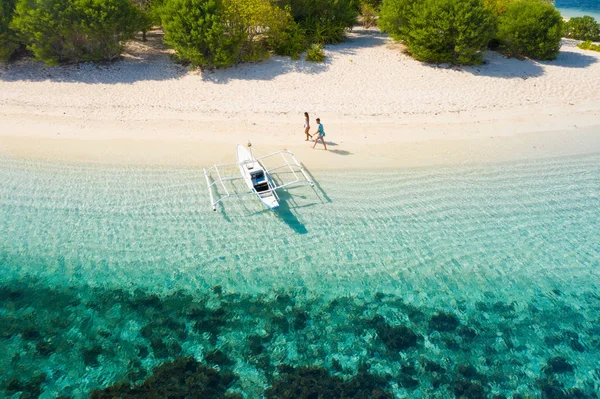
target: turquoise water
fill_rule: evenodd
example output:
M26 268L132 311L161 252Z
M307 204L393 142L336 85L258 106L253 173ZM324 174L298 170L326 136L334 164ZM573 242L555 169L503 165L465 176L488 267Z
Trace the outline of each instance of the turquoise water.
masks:
M561 14L566 18L579 17L586 15L592 16L598 21L600 21L600 1L596 0L556 0L555 3L556 7L560 10Z
M299 188L284 196L280 213L266 212L254 198L231 200L215 213L211 210L201 169L78 165L0 158L0 313L1 333L0 369L10 370L0 377L0 396L55 398L61 395L78 398L121 381L139 385L162 364L188 355L222 373L230 373L219 394L236 392L247 398L292 397L274 393L279 386L315 378L280 366L310 366L335 382L366 386L361 376L390 397L487 397L516 394L552 397L590 397L600 386L600 295L600 154L510 164L442 167L391 171L313 172L317 186ZM363 391L355 397L377 397Z

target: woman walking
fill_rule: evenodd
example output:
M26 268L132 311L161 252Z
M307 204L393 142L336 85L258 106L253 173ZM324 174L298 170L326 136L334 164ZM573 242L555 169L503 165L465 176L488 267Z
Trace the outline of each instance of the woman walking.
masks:
M304 141L308 141L310 136L311 139L312 137L313 136L309 133L310 127L309 116L308 112L304 112L305 119L304 123L304 127L306 136L306 140Z
M324 146L325 150L327 150L326 144L324 140L325 134L323 126L320 122L320 118L317 118L316 121L318 125L318 130L314 133L317 134L318 132L318 135L314 142L313 149L314 149L316 145L318 140L320 139Z

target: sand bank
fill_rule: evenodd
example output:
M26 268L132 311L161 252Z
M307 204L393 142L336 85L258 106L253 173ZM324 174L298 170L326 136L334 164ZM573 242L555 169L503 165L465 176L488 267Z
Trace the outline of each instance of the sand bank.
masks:
M172 62L156 31L148 43L132 42L124 60L107 66L88 65L48 68L26 60L0 69L0 154L85 162L205 165L233 160L233 144L251 140L259 154L286 147L312 168L374 168L535 158L600 151L600 54L577 49L575 41L566 40L557 60L550 62L518 61L490 51L483 66L461 68L421 64L402 53L401 48L376 30L354 29L346 43L326 47L327 62L316 64L276 56L265 62L210 72L191 71ZM303 111L321 117L326 128L330 151L314 150L303 140Z

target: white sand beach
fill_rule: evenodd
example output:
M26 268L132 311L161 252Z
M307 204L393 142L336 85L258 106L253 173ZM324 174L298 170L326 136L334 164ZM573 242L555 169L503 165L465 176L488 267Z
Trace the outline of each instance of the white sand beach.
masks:
M234 144L251 140L258 154L284 148L292 150L307 166L318 169L372 168L512 160L600 152L600 53L578 49L576 41L564 40L559 59L549 62L509 59L490 51L484 65L463 68L422 64L403 53L401 47L376 30L354 29L345 43L325 47L327 59L322 65L275 56L268 61L209 72L193 71L172 61L160 41L160 32L151 32L147 43L131 42L124 59L106 66L89 65L49 67L27 60L0 67L0 155L88 162L206 165L234 160ZM314 118L320 117L326 129L329 152L303 141L303 111L309 111L315 129Z

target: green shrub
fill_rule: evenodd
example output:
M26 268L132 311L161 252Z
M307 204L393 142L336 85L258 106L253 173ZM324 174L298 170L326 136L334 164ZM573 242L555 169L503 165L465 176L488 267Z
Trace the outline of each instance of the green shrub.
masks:
M513 2L517 1L519 0L484 0L484 3L487 8L496 16L500 15L506 11L508 5Z
M174 48L181 59L190 61L193 65L205 67L219 67L231 65L236 61L238 52L244 37L226 35L227 28L221 17L222 9L221 0L166 0L161 11L163 28L165 32L164 42Z
M138 29L142 31L143 35L143 41L146 41L146 34L152 27L154 23L152 5L152 0L131 0L138 8L140 12Z
M408 50L416 59L427 62L462 64L478 64L482 62L484 53L488 44L495 32L493 15L484 5L481 0L424 0L423 2L415 4L408 24L409 28L406 40Z
M361 0L360 2L361 6L364 4L370 6L373 10L378 11L380 8L382 4L382 0Z
M222 0L223 7L222 18L227 28L226 34L235 37L242 37L242 42L237 57L236 62L253 61L259 61L269 57L270 45L274 46L285 38L286 31L293 22L289 11L273 5L270 0Z
M318 44L313 44L307 51L306 59L307 61L316 62L322 62L326 59L324 54L322 45Z
M368 28L376 25L376 20L377 12L374 7L368 2L363 0L361 3L361 20L363 27Z
M271 41L270 46L274 50L276 54L284 56L289 56L293 59L299 59L302 52L307 49L307 39L304 30L299 25L292 21L277 37L273 37L269 40Z
M18 0L11 28L15 30L33 53L34 57L50 65L61 63L92 61L110 61L119 56L123 50L124 42L133 37L140 24L140 12L129 0Z
M10 27L10 23L12 19L15 7L15 0L0 0L0 62L9 60L16 49L20 46L15 32Z
M282 0L278 3L283 7L288 7L294 20L304 31L309 42L324 44L331 43L338 43L344 40L345 31L355 25L359 11L359 0Z
M594 44L589 40L587 41L586 41L577 45L577 47L578 47L585 50L590 50L600 52L600 44Z
M505 12L498 17L498 38L501 44L500 50L507 55L513 57L528 57L541 60L551 60L556 58L560 48L563 22L560 14L553 4L538 0L520 0L508 5Z
M581 17L576 17L572 18L564 24L564 35L567 37L579 40L600 41L600 25L592 16L585 16Z
M408 24L412 14L413 7L419 0L383 0L380 10L380 17L377 23L382 32L386 32L392 37L397 40L406 40L408 36L409 28Z
M292 18L288 11L272 4L270 0L167 0L161 9L163 26L165 33L165 42L176 50L180 58L202 67L226 67L238 62L257 61L268 58L272 49L287 52L291 55L299 54L304 48L298 51L295 48L301 44L305 47L300 31L294 31Z

